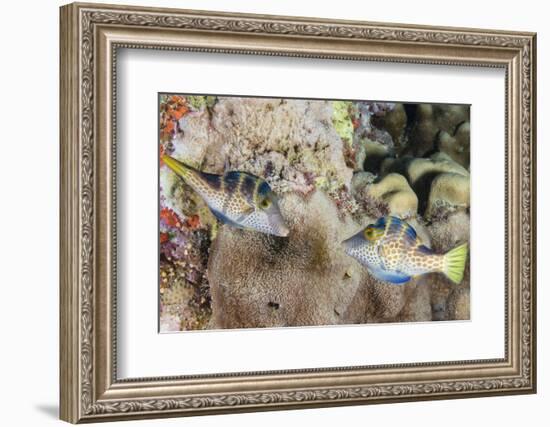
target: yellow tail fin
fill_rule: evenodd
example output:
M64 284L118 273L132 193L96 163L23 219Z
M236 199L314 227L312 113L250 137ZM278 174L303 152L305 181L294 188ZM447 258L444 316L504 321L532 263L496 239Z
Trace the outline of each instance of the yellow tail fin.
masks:
M463 278L466 260L468 251L468 247L467 243L465 243L456 247L445 254L445 264L443 273L452 281L457 284L461 282Z

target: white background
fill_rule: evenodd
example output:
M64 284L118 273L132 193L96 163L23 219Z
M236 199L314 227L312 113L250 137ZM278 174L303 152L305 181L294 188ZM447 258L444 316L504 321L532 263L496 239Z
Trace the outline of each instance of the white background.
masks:
M1 259L0 270L2 347L0 365L2 425L40 426L57 424L58 378L58 178L58 6L62 3L55 1L29 1L4 5L2 30L1 127L0 186L2 205L0 212ZM130 422L123 425L176 425L201 426L228 425L252 426L263 425L366 425L395 425L422 426L440 425L451 426L477 425L486 422L500 426L525 425L544 425L548 415L550 377L546 367L550 352L547 325L550 318L547 302L550 269L545 261L550 245L542 236L550 236L548 223L543 220L550 215L550 205L544 191L550 179L547 165L550 158L550 148L541 142L548 140L550 127L539 119L539 221L538 228L539 264L539 341L539 393L535 395L324 409L246 414L171 420ZM363 2L344 0L333 2L282 0L275 2L206 0L178 1L154 1L157 6L166 6L294 15L314 15L323 17L538 31L539 118L550 115L550 103L546 100L550 67L547 17L543 2L485 2L463 0L460 4L421 1ZM135 1L135 4L153 5L152 1Z
M117 243L120 252L117 263L119 326L119 378L164 376L224 372L256 371L459 360L504 358L504 259L501 252L492 249L504 246L504 96L504 69L453 67L341 61L320 61L312 59L219 55L142 50L123 50L118 57L117 119L119 220ZM158 269L157 246L157 174L158 90L181 92L337 98L375 99L472 104L471 115L472 162L471 167L472 206L471 273L472 290L471 321L339 326L335 327L212 331L172 334L157 334L157 287ZM486 162L491 161L492 173L486 174ZM219 357L219 348L224 348L224 357Z

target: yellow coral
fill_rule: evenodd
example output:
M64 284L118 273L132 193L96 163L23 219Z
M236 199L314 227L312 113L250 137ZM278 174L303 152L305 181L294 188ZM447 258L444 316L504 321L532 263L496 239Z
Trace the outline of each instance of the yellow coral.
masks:
M350 113L352 106L352 102L346 101L333 101L332 104L333 109L332 120L334 128L342 140L347 144L351 145L353 141L353 134L354 130L352 121Z
M186 98L189 105L195 110L202 110L206 108L207 107L211 107L215 104L216 100L216 96L187 96Z

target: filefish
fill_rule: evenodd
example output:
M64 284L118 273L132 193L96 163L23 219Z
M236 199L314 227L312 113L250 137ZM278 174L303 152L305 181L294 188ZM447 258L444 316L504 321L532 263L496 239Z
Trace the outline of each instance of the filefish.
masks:
M200 171L167 155L163 155L162 159L165 164L201 196L212 212L221 222L238 228L254 230L267 234L285 237L289 235L289 230L281 214L276 196L266 181L261 178L245 172L231 171L221 175L211 174Z
M399 285L406 283L413 277L432 272L442 273L457 285L462 281L467 254L467 243L462 244L444 254L437 254L422 243L413 227L395 216L381 217L373 224L369 225L363 230L343 242L344 249L346 253L359 261L377 279L394 284Z

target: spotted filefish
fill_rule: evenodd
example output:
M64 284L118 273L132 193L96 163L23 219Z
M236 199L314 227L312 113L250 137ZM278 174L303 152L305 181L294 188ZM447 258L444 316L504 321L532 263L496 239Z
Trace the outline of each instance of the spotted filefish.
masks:
M359 261L377 279L394 284L403 284L407 282L413 277L432 272L444 273L455 284L462 282L467 254L467 243L462 244L444 254L437 254L422 243L413 227L409 224L396 217L390 216L380 218L373 224L369 225L363 230L343 242L344 249L346 253Z
M162 160L168 167L180 177L195 191L200 195L215 216L222 222L238 228L255 230L260 232L277 236L288 236L289 230L284 221L279 208L277 198L267 182L261 178L245 172L231 171L221 175L211 174L200 171L169 156L163 155Z

